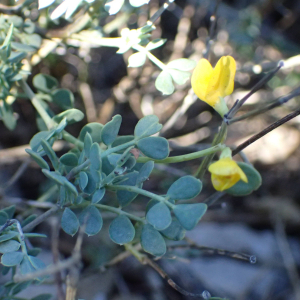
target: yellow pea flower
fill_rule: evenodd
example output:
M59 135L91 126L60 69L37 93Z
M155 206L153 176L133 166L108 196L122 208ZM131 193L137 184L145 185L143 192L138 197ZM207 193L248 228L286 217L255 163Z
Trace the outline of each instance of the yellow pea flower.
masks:
M232 94L234 87L234 80L236 69L236 64L234 58L230 56L224 56L219 59L214 69L212 67L209 61L203 58L199 61L196 67L193 72L191 79L191 84L193 89L195 93L201 100L205 102L211 106L223 117L228 111L227 106L223 98L228 95Z
M208 169L211 174L211 177L212 183L214 187L217 191L223 191L227 189L228 189L234 185L240 180L241 180L247 183L249 181L248 180L245 174L235 161L234 161L229 157L225 157L220 159L216 162L211 164Z

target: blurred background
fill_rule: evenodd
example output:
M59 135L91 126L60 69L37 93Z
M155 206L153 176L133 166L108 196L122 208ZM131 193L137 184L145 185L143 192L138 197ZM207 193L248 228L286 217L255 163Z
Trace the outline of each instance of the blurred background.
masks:
M186 235L199 245L249 254L256 257L255 265L228 257L208 255L196 249L172 249L158 263L176 283L189 292L198 293L207 290L214 296L231 299L246 300L300 300L300 150L300 117L296 117L245 149L244 153L262 176L263 184L257 191L246 197L234 197L226 195L210 208L197 227ZM132 134L138 120L147 114L156 114L164 125L162 135L170 140L173 155L188 153L209 146L221 123L219 115L205 103L198 100L190 103L184 100L190 88L190 82L177 87L175 94L163 97L154 84L159 71L149 60L142 68L127 68L127 59L133 52L118 55L115 48L91 48L86 42L72 47L71 39L66 46L60 45L33 68L29 83L34 75L41 73L49 74L57 78L62 88L69 88L75 95L75 107L85 112L86 118L83 122L69 126L69 131L76 136L86 122L106 123L115 114L122 114L123 120L120 135ZM216 28L211 45L210 60L213 66L222 55L231 55L237 60L237 70L234 93L227 98L229 106L242 97L270 70L282 59L286 65L261 89L252 96L242 108L243 114L287 94L300 85L300 0L222 0L218 6ZM89 300L166 300L193 299L175 292L151 267L141 265L135 258L130 257L104 269L105 264L123 251L122 247L112 243L107 235L109 222L104 222L104 227L99 235L84 238L83 255L84 263L78 289L78 298ZM215 9L216 1L202 0L175 0L155 23L156 28L151 38L168 38L166 45L152 52L164 62L184 57L198 61L202 56L209 38L210 18ZM7 182L27 157L24 150L37 129L34 109L28 101L19 99L12 105L19 119L16 128L12 133L0 123L0 181ZM251 136L299 107L300 99L296 97L282 106L256 117L233 124L229 128L227 145L237 146ZM18 199L36 199L49 188L49 184L35 163L30 163L27 170L15 185L11 187L1 199L1 207L16 202L20 215L26 218L24 208ZM99 25L109 37L120 36L120 30L127 26L131 29L143 26L151 15L162 5L163 1L151 0L149 4L129 12L123 10L116 15L102 18ZM169 165L157 165L149 180L143 187L147 190L164 194L171 183L184 174L193 174L200 163L200 159L191 162ZM37 231L49 234L49 239L35 240L35 245L43 249L41 259L49 265L52 261L51 244L59 233L58 247L61 258L70 256L75 243L74 239L62 232L57 233L58 219L56 215L37 227ZM23 296L31 297L41 292L55 292L55 285L50 280L48 285L36 286L23 292ZM208 173L204 179L205 190L194 200L199 203L214 193ZM143 213L147 200L140 196L131 206L129 210ZM66 25L62 22L51 29L53 36ZM43 16L33 9L29 17L36 21ZM66 144L58 144L57 149L61 155L68 149ZM106 221L111 218L111 214L104 214Z

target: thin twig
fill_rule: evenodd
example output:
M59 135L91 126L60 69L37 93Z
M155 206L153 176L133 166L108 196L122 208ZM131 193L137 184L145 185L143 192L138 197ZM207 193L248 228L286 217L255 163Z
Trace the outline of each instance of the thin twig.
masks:
M216 4L214 10L214 11L210 18L210 23L209 34L206 40L206 46L202 57L208 59L209 57L210 50L213 43L214 36L216 28L217 22L217 18L216 16L221 0L216 0Z
M21 165L15 173L1 188L1 192L2 192L9 188L20 178L27 168L31 161L31 158L27 158Z
M262 108L259 108L244 114L238 117L228 120L228 125L245 119L251 117L261 114L276 107L286 103L287 102L293 98L299 95L300 95L300 87L298 87L288 94L279 98L271 103Z
M203 203L205 203L209 206L213 205L216 202L225 195L226 195L226 192L216 192L210 196L203 201Z
M197 294L189 292L184 289L174 282L169 276L159 265L149 258L145 256L143 259L143 263L148 265L152 267L163 279L165 279L170 286L183 295L187 296L200 298L203 299L209 299L211 296L209 292L205 290L201 294Z
M53 207L41 215L39 216L31 222L24 227L23 230L25 232L31 231L34 227L38 225L45 220L50 216L59 210L60 208L59 206L55 206Z
M235 252L222 249L220 249L209 247L199 245L190 239L189 238L185 238L185 239L188 243L189 244L184 244L172 245L167 248L170 249L178 249L183 248L196 249L208 255L216 255L229 257L234 259L246 261L251 263L255 263L256 262L256 258L255 256L242 253Z
M300 114L300 109L297 109L297 110L287 115L281 119L275 122L257 134L253 136L247 140L243 143L238 146L237 148L232 151L232 152L233 157L235 155L256 141L264 136L268 133L272 131L290 120L294 118Z

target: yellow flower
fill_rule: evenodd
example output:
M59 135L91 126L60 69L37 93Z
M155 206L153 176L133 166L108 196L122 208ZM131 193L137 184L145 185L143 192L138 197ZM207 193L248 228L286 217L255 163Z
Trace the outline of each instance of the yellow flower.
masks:
M234 185L240 180L241 180L247 183L249 181L248 180L245 174L235 161L234 161L229 157L225 157L216 162L211 164L208 169L210 171L212 183L214 187L217 191L223 191L227 189L228 189Z
M228 95L232 94L234 87L234 80L236 69L236 64L234 58L230 56L224 56L219 59L214 69L212 67L209 61L203 58L199 61L196 67L193 72L191 79L191 84L193 89L195 93L201 100L205 102L211 106L222 116L228 112L228 109L223 98Z

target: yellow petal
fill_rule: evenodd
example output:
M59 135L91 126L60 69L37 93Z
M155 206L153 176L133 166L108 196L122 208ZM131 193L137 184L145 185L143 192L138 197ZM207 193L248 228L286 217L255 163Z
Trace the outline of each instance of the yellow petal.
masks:
M225 186L224 178L220 176L216 175L212 173L211 175L211 179L213 186L217 191L222 191L223 189L224 184Z
M239 172L239 168L236 162L227 157L226 158L220 159L220 160L216 162L211 164L208 169L208 171L217 175L223 176L227 176L235 174Z
M211 65L207 59L202 58L198 63L192 74L191 80L191 84L193 89L195 93L201 100L205 101L207 88L213 72L213 69Z
M239 168L238 172L239 172L240 179L245 182L248 183L248 181L247 177L243 171L240 167L237 168Z
M219 100L219 97L225 97L233 92L234 84L234 79L236 68L235 61L232 57L228 56L222 56L219 60L213 72L207 88L206 97L206 101L214 107Z
M239 174L236 174L232 175L227 177L229 177L226 183L223 187L223 190L229 189L230 188L236 184L240 179L240 175Z

